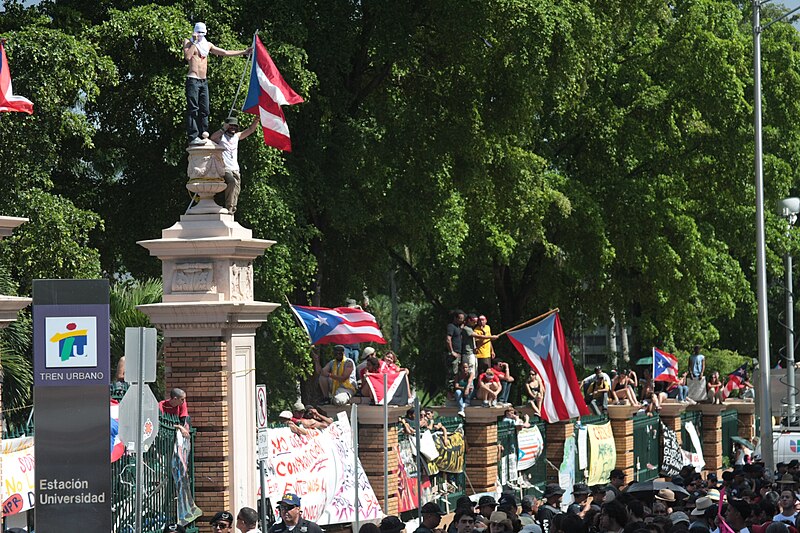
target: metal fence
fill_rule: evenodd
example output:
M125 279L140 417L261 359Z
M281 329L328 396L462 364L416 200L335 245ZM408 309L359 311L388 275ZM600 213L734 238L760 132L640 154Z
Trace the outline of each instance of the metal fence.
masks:
M648 416L642 412L633 417L633 448L635 456L634 461L634 481L646 481L654 479L659 476L659 439L660 419L658 415Z
M722 453L723 457L728 457L731 465L733 465L735 457L733 437L738 437L738 411L731 409L722 412L721 414L722 436Z
M172 466L176 433L173 428L180 420L170 415L160 414L161 429L151 447L144 455L143 484L141 488L143 497L142 533L161 533L165 524L177 521L177 500L178 496L172 474ZM135 483L136 471L135 455L127 455L112 464L112 521L114 533L136 533L135 496L137 488ZM194 428L191 432L192 451L189 455L188 469L192 496L194 499ZM199 529L195 526L188 526L187 532L196 533Z

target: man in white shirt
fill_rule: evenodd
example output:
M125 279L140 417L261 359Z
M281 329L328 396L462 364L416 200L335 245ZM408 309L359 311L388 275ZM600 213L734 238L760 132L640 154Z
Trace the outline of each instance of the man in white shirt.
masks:
M242 507L237 514L236 527L241 533L261 533L257 526L258 526L258 514L256 510L248 507Z
M227 117L224 122L222 129L215 132L209 139L222 146L224 150L222 154L225 168L224 178L227 185L225 192L225 206L230 214L234 214L236 210L241 186L240 169L238 162L238 145L239 141L248 137L257 129L258 122L254 121L248 128L240 133L238 119L234 117Z

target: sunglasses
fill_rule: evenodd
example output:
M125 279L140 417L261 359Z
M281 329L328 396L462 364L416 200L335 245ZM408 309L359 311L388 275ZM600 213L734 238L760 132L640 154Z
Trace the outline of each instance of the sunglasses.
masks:
M218 522L219 523L212 524L212 528L215 529L227 529L231 527L231 525L226 523L222 523Z
M286 512L294 509L298 506L290 505L278 505L277 508L282 512Z

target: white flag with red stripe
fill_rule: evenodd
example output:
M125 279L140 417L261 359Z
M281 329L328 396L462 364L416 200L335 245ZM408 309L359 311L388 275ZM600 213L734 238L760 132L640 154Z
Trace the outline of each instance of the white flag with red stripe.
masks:
M537 372L544 382L545 389L541 412L544 420L554 422L590 414L583 398L557 311L535 324L507 334L512 343L532 368Z
M285 81L259 38L255 35L253 45L254 55L248 92L243 108L244 112L258 116L266 144L285 151L291 151L291 144L289 130L282 110L280 105L291 105L304 102L303 98L296 93Z
M5 51L2 40L0 40L0 112L21 112L29 114L33 114L33 105L31 101L21 96L14 95L12 85L11 78Z

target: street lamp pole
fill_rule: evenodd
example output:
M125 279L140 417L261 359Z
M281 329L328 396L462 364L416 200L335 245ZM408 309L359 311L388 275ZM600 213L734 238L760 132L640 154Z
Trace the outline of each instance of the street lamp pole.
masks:
M761 34L763 30L760 20L760 10L763 0L753 0L754 66L754 119L755 141L755 179L756 203L757 287L758 358L760 370L760 385L758 390L761 437L761 455L764 462L767 476L772 479L775 469L773 447L773 429L769 390L770 376L769 334L768 327L766 270L766 255L764 209L763 158L762 137L761 86Z

